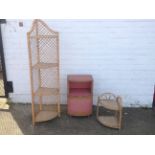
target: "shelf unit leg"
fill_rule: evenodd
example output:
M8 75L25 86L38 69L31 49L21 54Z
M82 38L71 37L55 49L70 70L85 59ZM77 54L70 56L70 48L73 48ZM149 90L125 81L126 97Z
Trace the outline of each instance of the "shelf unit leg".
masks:
M119 119L119 129L121 129L121 128L122 124L121 126L122 122L122 109L120 110Z
M34 127L35 123L35 117L34 106L32 104L32 124Z
M42 96L39 96L39 104L40 102L39 107L40 112L42 109Z

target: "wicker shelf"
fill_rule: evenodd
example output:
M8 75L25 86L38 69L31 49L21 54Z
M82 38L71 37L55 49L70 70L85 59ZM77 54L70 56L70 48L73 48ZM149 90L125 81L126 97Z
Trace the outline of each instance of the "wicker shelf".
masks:
M34 95L41 96L48 96L55 95L59 94L59 89L55 88L39 88L34 94Z
M100 116L99 115L98 120L101 124L103 124L108 127L115 128L119 128L118 119L114 116Z
M106 100L102 103L101 107L102 106L107 109L110 110L119 111L120 109L120 108L117 102L115 101Z
M47 24L40 20L36 19L33 23L31 29L27 34L29 53L29 58L30 74L31 84L32 106L32 122L34 126L36 122L41 122L45 121L50 120L58 116L60 116L60 91L59 70L59 33L49 28ZM53 106L52 106L56 101L57 108L53 108ZM50 103L51 106L46 110L47 105L45 104Z
M34 65L33 68L36 69L45 69L53 67L58 67L58 63L38 63Z
M97 120L102 124L105 126L112 128L121 129L122 115L122 98L119 96L117 96L111 93L104 93L98 97L97 108ZM106 109L112 112L110 116L104 112L99 112L101 108Z
M41 111L37 113L35 119L36 122L39 122L48 121L57 117L58 115L59 114L55 111Z

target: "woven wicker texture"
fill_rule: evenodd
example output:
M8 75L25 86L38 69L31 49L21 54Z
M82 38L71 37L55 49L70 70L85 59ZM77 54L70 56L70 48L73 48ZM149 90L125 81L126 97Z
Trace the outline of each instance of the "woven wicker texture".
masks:
M11 113L3 111L2 113L0 110L0 135L12 135L16 134L14 135L19 135L23 134L20 128L19 128L17 123L14 119Z
M30 64L30 70L32 94L32 111L33 125L36 121L36 117L39 122L38 118L40 118L40 121L46 121L50 119L48 118L54 118L49 116L49 110L53 111L51 110L53 109L48 109L47 116L47 120L46 117L46 111L44 111L44 116L43 120L41 117L43 116L39 116L36 114L40 114L43 109L44 109L43 106L49 104L57 104L58 107L56 112L60 115L60 100L59 79L59 37L58 32L56 32L50 29L43 21L39 20L34 20L32 27L30 31L27 35L28 39L29 54Z
M102 124L108 127L120 129L121 128L122 114L122 101L121 97L116 97L114 94L110 93L105 93L103 94L98 97L97 110L97 120ZM102 114L102 116L99 112L101 108L101 107L114 112L114 114L110 115Z

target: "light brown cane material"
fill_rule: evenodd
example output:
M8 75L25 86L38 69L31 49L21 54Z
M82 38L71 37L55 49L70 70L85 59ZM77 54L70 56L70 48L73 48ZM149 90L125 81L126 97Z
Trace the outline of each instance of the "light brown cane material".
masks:
M97 110L97 120L102 124L105 126L112 128L114 128L121 129L122 115L122 100L120 96L116 97L114 94L110 93L105 93L103 94L98 97ZM101 115L100 112L100 108L102 107L107 110L109 111L113 111L116 113L113 115L105 115L107 114Z
M60 91L59 70L59 36L58 32L51 30L43 21L39 20L34 20L32 26L31 30L27 33L28 46L29 52L29 58L30 76L31 84L32 106L32 119L33 125L37 122L41 122L50 120L58 116L60 116ZM53 106L49 106L50 108L46 110L44 110L45 105L49 104L48 105L52 104L57 105L57 109L52 109Z

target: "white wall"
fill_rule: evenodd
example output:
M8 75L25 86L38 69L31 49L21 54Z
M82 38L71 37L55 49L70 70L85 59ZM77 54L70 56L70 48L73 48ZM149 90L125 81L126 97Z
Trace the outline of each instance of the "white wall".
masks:
M103 92L110 91L122 96L124 100L124 105L128 106L140 104L141 105L151 105L152 99L153 88L155 81L155 21L147 20L71 20L45 20L50 27L60 32L60 63L62 104L66 104L66 78L67 74L80 73L92 74L94 79L94 104L96 104L96 97ZM8 80L13 81L14 89L14 93L10 94L10 98L15 102L31 102L30 91L29 66L26 34L30 29L33 20L7 20L7 24L2 26L6 67ZM23 27L19 27L19 21L23 21L24 25Z

